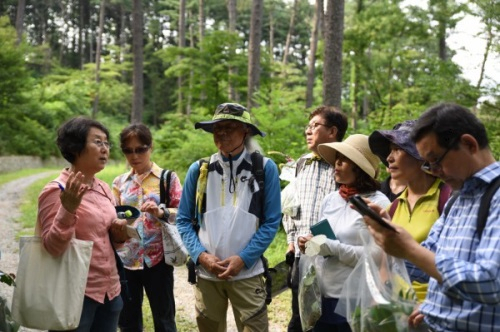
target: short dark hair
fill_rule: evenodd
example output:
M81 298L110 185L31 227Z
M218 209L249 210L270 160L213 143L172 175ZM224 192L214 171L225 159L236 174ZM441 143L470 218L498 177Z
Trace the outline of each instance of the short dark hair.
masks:
M76 117L69 120L60 126L57 132L57 136L56 143L62 155L69 163L73 164L78 156L82 153L87 143L87 138L89 131L92 127L96 128L104 132L106 136L106 139L109 139L109 131L104 125L97 121L86 117L80 116L81 117Z
M319 115L325 120L328 127L333 127L334 125L337 129L337 133L336 140L341 143L346 133L348 124L347 117L341 110L336 107L332 106L328 106L322 105L324 106L320 106L310 113L309 120L318 115Z
M353 171L356 177L355 182L351 186L357 189L358 192L362 194L376 191L381 189L380 182L373 178L360 168L360 167L353 163Z
M420 116L411 133L411 137L414 142L418 142L426 135L433 132L437 137L438 143L441 147L446 149L458 147L460 137L465 134L469 134L475 138L478 144L481 149L488 147L488 139L486 130L482 122L468 109L459 105L451 103L443 103L432 106Z
M123 129L120 134L120 146L123 150L128 139L132 137L136 137L141 143L150 147L151 147L152 143L152 136L151 132L147 126L141 123L136 123L128 126Z

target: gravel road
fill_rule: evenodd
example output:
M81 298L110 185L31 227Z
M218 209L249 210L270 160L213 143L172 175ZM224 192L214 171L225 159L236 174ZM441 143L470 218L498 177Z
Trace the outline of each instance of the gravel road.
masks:
M14 221L20 216L19 207L26 188L34 182L51 174L57 175L57 172L45 172L15 180L0 186L0 249L1 253L0 264L0 270L9 273L16 273L19 258L18 241L15 236L21 227ZM192 287L187 281L187 269L183 267L175 269L175 284L174 289L176 304L177 314L182 316L184 320L195 322L194 300L194 295ZM0 282L0 294L7 299L10 307L12 298L13 288ZM228 319L227 325L229 332L237 331L234 321L231 307L227 315ZM22 328L18 331L40 331L31 329ZM273 332L277 330L270 327Z

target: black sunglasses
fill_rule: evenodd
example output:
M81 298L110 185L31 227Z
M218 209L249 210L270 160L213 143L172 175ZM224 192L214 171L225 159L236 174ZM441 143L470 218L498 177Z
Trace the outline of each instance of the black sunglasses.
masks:
M134 154L140 155L146 153L150 148L150 146L146 146L142 147L139 147L134 149L128 148L122 148L122 152L127 155Z

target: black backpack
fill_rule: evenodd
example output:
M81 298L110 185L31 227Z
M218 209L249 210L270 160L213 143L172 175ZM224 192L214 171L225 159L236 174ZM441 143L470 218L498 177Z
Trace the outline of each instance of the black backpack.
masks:
M481 200L478 212L477 223L477 229L476 231L480 241L482 236L482 233L485 227L491 203L491 200L500 186L500 176L498 176L492 180L488 186L485 192L481 198ZM448 214L452 206L458 197L460 193L456 193L451 196L445 209L444 213L445 219Z
M258 214L259 220L261 223L264 215L263 211L264 209L265 191L264 193L265 175L263 161L263 156L257 150L251 154L252 170L251 172L254 176L260 190L257 193L260 206L259 212ZM262 254L261 258L264 269L264 275L266 286L266 304L270 304L272 300L272 296L271 292L272 288L272 277L270 273L267 259ZM195 264L190 258L186 264L188 271L188 282L192 284L196 284ZM203 214L206 210L206 192L203 197L201 210ZM208 163L207 158L203 158L198 161L200 168L204 163ZM199 229L196 218L193 221L193 226L197 233Z

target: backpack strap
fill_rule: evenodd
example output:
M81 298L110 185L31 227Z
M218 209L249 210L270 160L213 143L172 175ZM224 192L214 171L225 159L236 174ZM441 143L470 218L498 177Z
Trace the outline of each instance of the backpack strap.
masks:
M265 195L264 191L265 177L263 162L263 157L257 150L251 154L252 172L259 187L258 196L260 206L259 217L261 223L264 215L264 201Z
M160 202L165 203L165 207L169 208L170 204L170 193L171 171L166 169L165 169L161 171L160 182Z
M439 195L438 208L439 215L443 214L444 207L446 203L450 198L452 194L452 188L448 185L443 182L442 181L439 185L439 189L440 191Z
M397 197L391 204L391 205L388 212L391 218L392 219L394 215L396 210L399 203L399 199Z
M500 186L500 175L491 181L481 199L477 219L477 232L479 240L481 239L483 230L484 230L489 212L492 197L493 197ZM445 219L452 206L458 197L459 195L459 191L451 196L445 209L444 214Z
M477 231L479 239L481 239L482 233L485 227L491 203L491 200L500 186L500 176L499 176L492 180L482 197L479 209L477 223Z
M301 157L298 161L296 165L296 172L295 176L297 176L302 170L305 164L306 160L305 158Z

